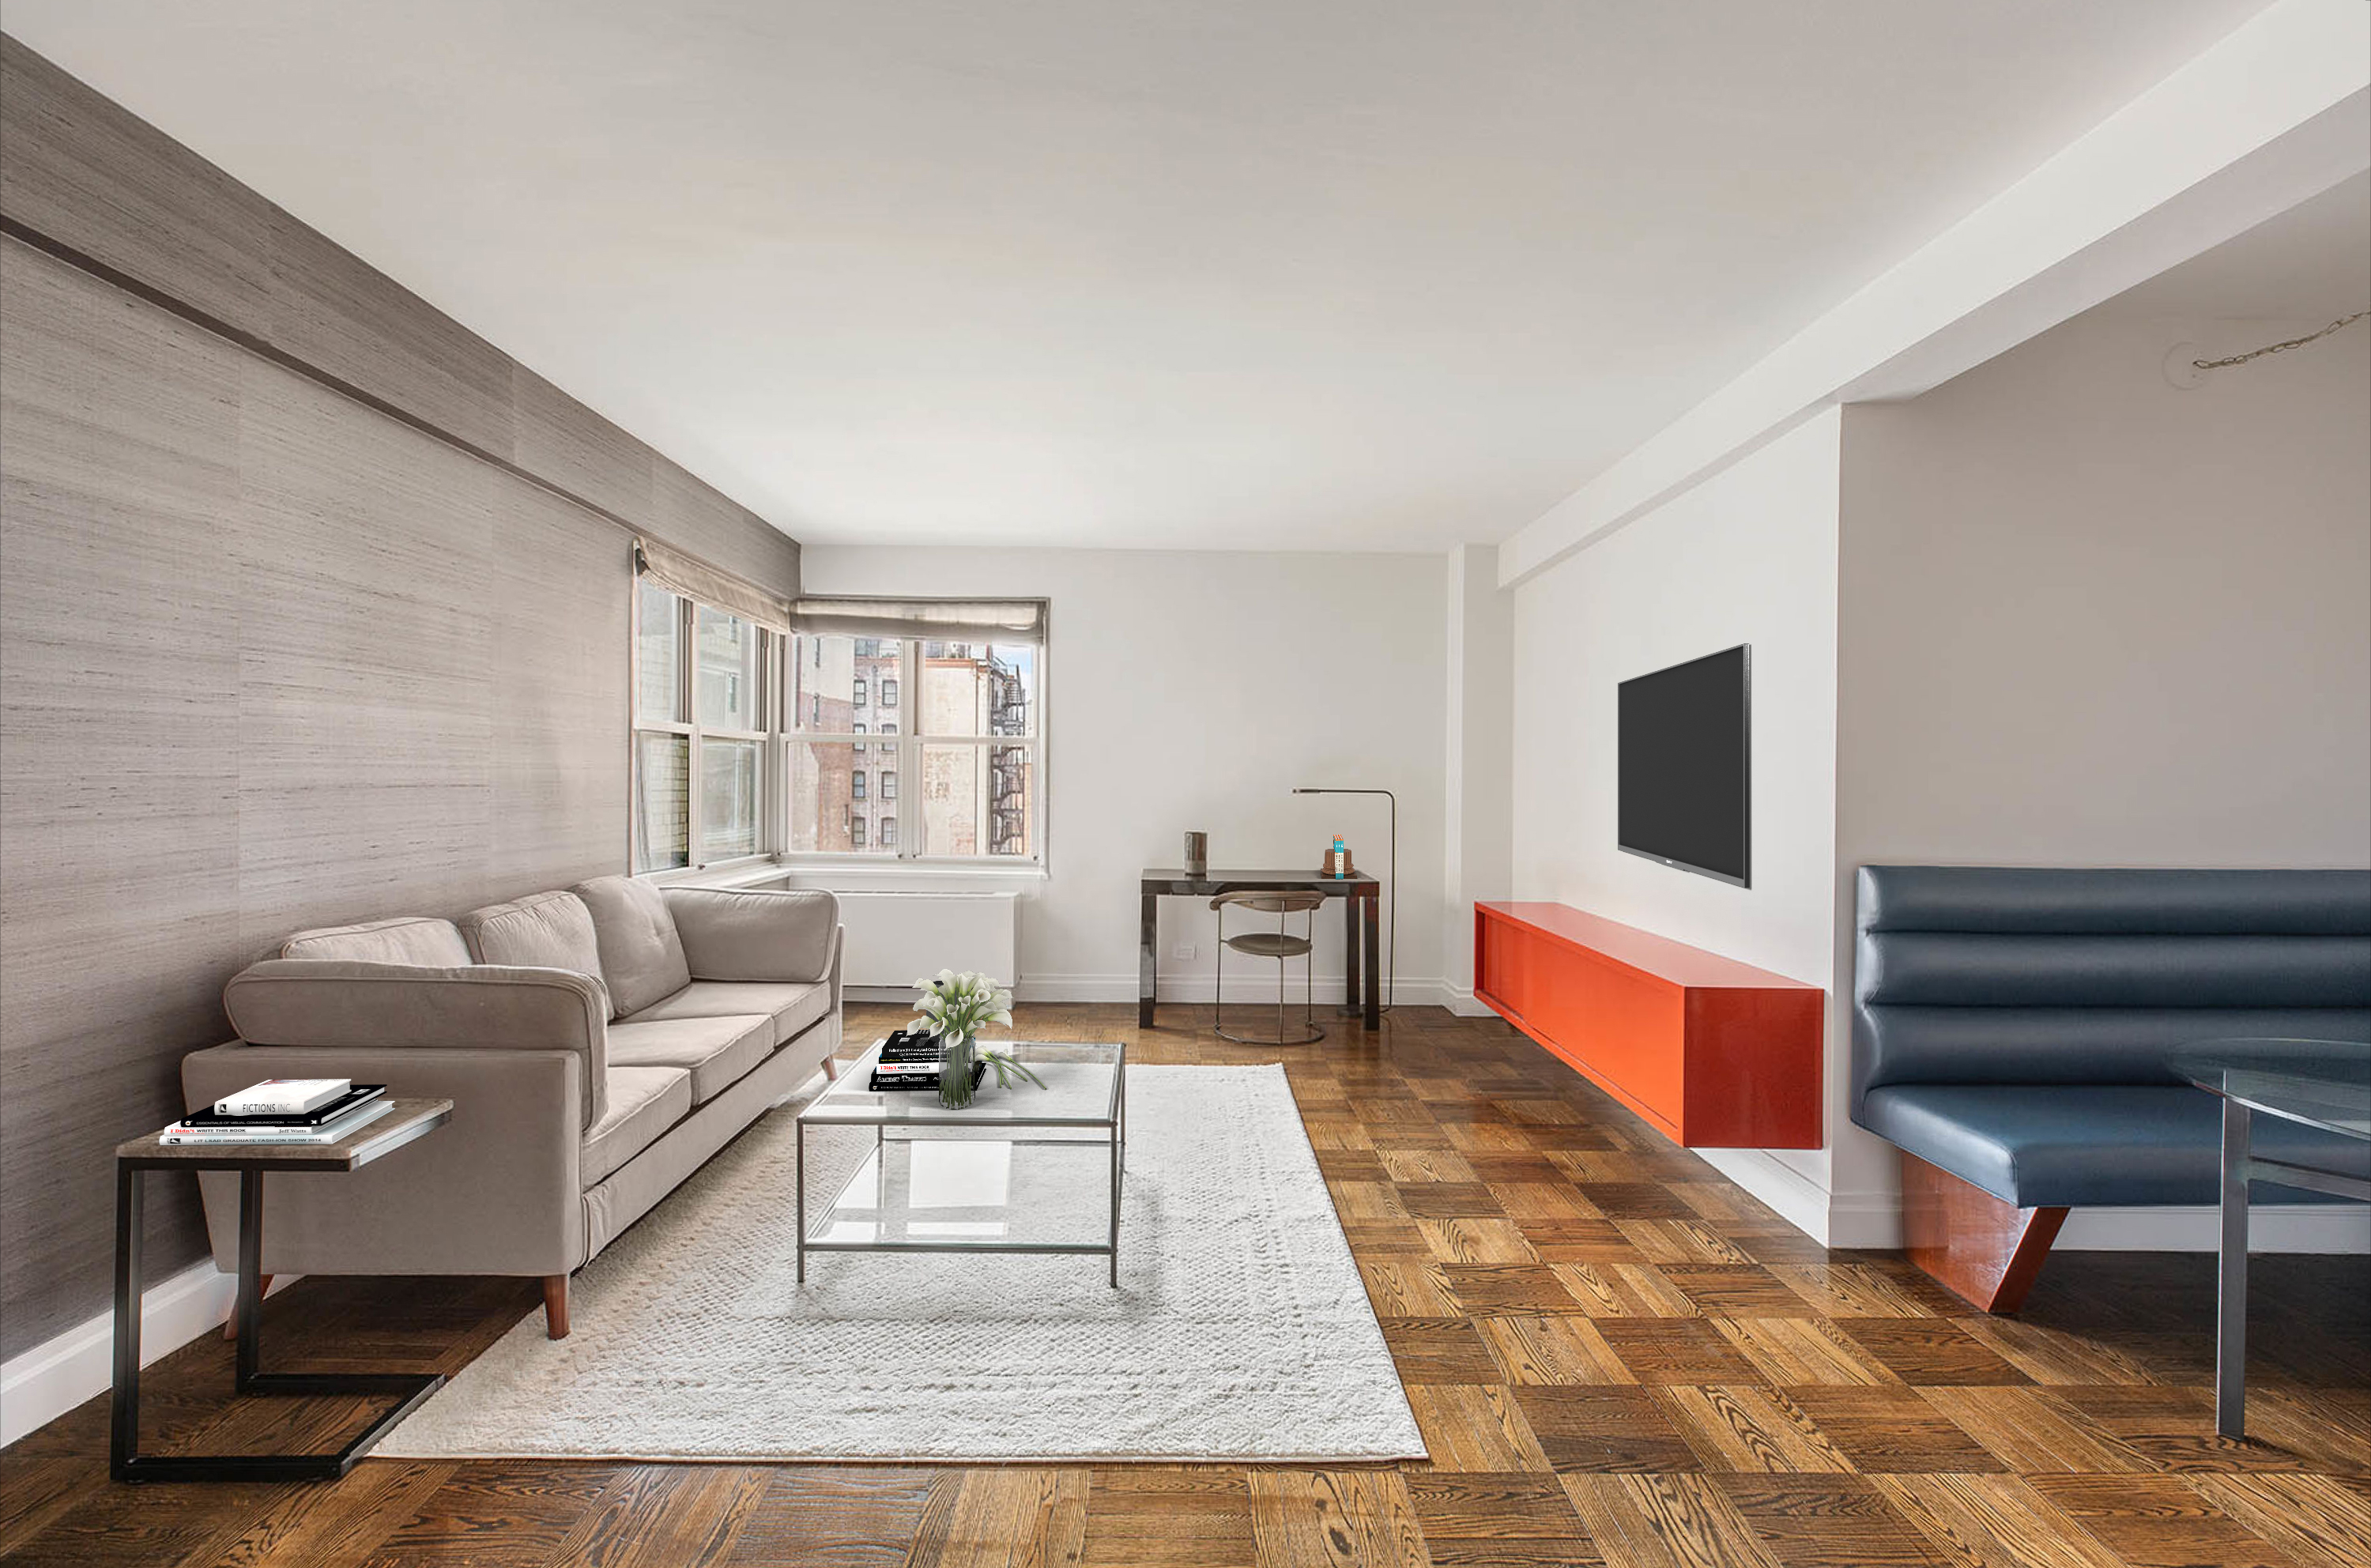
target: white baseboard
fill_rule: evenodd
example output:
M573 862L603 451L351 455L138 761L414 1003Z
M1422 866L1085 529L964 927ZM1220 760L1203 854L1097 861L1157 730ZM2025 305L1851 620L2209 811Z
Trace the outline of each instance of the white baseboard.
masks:
M1045 974L1025 975L1012 986L1018 1002L1128 1004L1138 1000L1138 978L1132 974ZM1394 995L1398 1005L1443 1007L1460 1017L1493 1016L1487 1007L1439 976L1399 976ZM1212 998L1212 982L1208 971L1162 977L1156 994L1161 1003L1209 1005ZM911 986L847 986L844 993L847 1000L866 1003L910 1003L916 994ZM1343 976L1320 973L1315 978L1315 1003L1321 1013L1340 1002ZM1248 1004L1263 998L1257 980L1247 980L1240 997ZM1299 1006L1301 986L1296 975L1288 994L1288 1006ZM1272 976L1263 996L1272 1003L1274 995Z
M1903 1245L1899 1195L1891 1191L1832 1193L1759 1150L1696 1151L1701 1158L1825 1246L1837 1249L1897 1249ZM2056 1251L2215 1251L2219 1241L2219 1213L2212 1206L2077 1208L2071 1212L2053 1249ZM2371 1207L2351 1204L2256 1205L2250 1215L2250 1251L2266 1252L2339 1254L2371 1253Z
M843 988L843 998L845 1002L864 1003L900 1003L910 1006L917 997L917 990L911 986L874 986L846 985Z
M1495 1010L1479 999L1470 986L1461 986L1444 980L1441 984L1444 1007L1457 1017L1475 1018L1496 1016Z
M2220 1211L2211 1206L2180 1207L2110 1207L2077 1209L2070 1213L2053 1250L2056 1251L2216 1251L2219 1246ZM2250 1251L2333 1254L2371 1254L2371 1205L2342 1204L2255 1205L2250 1216Z
M1847 1245L1832 1239L1832 1195L1810 1177L1762 1149L1698 1149L1690 1151L1713 1169L1777 1213L1783 1218L1823 1246Z
M1860 1193L1831 1193L1828 1199L1829 1216L1827 1246L1835 1249L1866 1249L1896 1250L1903 1245L1900 1193L1890 1190Z
M1039 974L1024 975L1013 986L1016 1000L1023 1002L1089 1003L1134 1003L1138 998L1138 976L1132 974ZM1208 970L1162 977L1155 992L1160 1002L1209 1005L1212 999L1212 981ZM1398 976L1394 994L1398 1006L1448 1006L1449 986L1439 976ZM1315 1004L1321 1013L1341 1001L1343 975L1320 973L1314 976ZM1261 981L1247 974L1240 998L1248 1004L1265 999L1272 1003L1275 995L1271 973L1263 990ZM1302 991L1297 973L1288 991L1289 1006L1298 1007ZM1236 982L1229 981L1230 1006L1236 997ZM899 994L910 999L911 991Z
M113 1378L113 1314L111 1309L8 1360L0 1369L0 1446L10 1444L110 1388ZM236 1295L236 1277L217 1271L212 1260L203 1260L149 1287L142 1300L142 1362L144 1366L224 1325L229 1320ZM272 1280L272 1294L300 1277L289 1274Z

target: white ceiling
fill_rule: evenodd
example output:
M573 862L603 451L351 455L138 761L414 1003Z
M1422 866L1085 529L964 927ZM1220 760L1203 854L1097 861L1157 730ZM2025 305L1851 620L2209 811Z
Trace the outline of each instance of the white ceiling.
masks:
M239 177L804 540L1262 548L1422 548L1504 537L1814 317L2261 7L2252 0L8 0L7 30Z
M2279 320L2331 319L2371 307L2371 173L2362 174L2102 304L2099 313L2122 317L2172 317Z

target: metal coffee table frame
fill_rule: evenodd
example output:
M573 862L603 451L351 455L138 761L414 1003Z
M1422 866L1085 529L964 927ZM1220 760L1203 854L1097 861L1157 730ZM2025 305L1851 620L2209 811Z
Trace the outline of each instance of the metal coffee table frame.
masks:
M2215 1426L2218 1435L2238 1440L2245 1435L2245 1383L2250 1183L2260 1182L2371 1203L2371 1179L2263 1157L2251 1150L2252 1122L2259 1113L2361 1138L2362 1131L2348 1131L2331 1105L2306 1108L2249 1078L2291 1077L2295 1088L2313 1079L2310 1062L2281 1061L2282 1049L2310 1046L2348 1048L2353 1042L2233 1040L2209 1043L2182 1051L2176 1065L2192 1083L2222 1099L2215 1404ZM2354 1086L2331 1079L2331 1101Z
M935 1097L917 1090L873 1092L864 1088L883 1043L878 1043L795 1117L797 1232L797 1282L804 1284L809 1251L960 1252L1108 1256L1110 1286L1117 1288L1126 1140L1126 1044L1122 1043L1016 1042L995 1048L1011 1052L1026 1063L1058 1058L1033 1058L1034 1050L1109 1052L1113 1087L1106 1113L1094 1116L1032 1114L1026 1097L1041 1091L1024 1082L1012 1091L994 1090L992 1077L981 1093L1011 1093L1011 1100L998 1099L991 1113L940 1107ZM1109 1213L1105 1243L896 1240L853 1240L810 1237L806 1213L806 1132L810 1125L873 1127L878 1159L891 1127L901 1129L909 1140L926 1138L932 1131L977 1134L992 1130L1105 1129L1109 1148ZM883 1101L903 1113L833 1115L832 1111L862 1106ZM1012 1137L990 1140L1020 1145L1055 1144L1079 1147L1079 1139Z

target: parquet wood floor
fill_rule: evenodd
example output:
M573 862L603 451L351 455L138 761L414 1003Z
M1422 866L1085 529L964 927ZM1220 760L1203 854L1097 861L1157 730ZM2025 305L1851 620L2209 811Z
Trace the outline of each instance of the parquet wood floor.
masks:
M1139 1032L1129 1007L1024 1007L1027 1036L1128 1040L1145 1063L1283 1062L1432 1456L1428 1463L1339 1469L1165 1466L932 1468L368 1460L339 1484L116 1487L105 1479L106 1401L95 1400L0 1455L0 1557L16 1563L318 1565L752 1564L1224 1568L1784 1565L2250 1564L2328 1568L2371 1563L2371 1261L2280 1256L2257 1267L2250 1441L2212 1435L2212 1258L2156 1254L2064 1254L2051 1261L2020 1319L1980 1317L1891 1253L1824 1251L1500 1023L1405 1007L1374 1037L1338 1027L1324 1044L1265 1052L1219 1042L1205 1009L1164 1009L1165 1027ZM536 1306L531 1282L306 1280L268 1305L274 1364L460 1366ZM211 1335L161 1361L148 1378L152 1447L328 1440L355 1413L339 1401L228 1401L229 1349ZM849 1038L868 1042L902 1009L851 1008Z

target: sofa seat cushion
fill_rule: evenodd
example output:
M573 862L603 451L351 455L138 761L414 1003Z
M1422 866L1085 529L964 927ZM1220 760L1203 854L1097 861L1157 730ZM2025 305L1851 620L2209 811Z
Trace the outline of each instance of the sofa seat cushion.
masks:
M557 968L600 977L601 961L592 917L581 899L569 892L546 892L513 902L481 907L462 917L456 924L475 959L480 963Z
M629 877L612 875L577 884L572 891L586 908L594 927L601 971L618 1017L626 1016L671 996L690 983L691 976L677 928L659 888Z
M2221 1100L2190 1087L1911 1085L1874 1089L1866 1096L1860 1123L1902 1149L2018 1206L2213 1205L2219 1201ZM2371 1145L2261 1113L2253 1118L2250 1149L2265 1158L2371 1176ZM2260 1202L2320 1201L2321 1194L2260 1182L2254 1189Z
M607 1108L602 1118L583 1136L580 1179L586 1188L599 1182L646 1148L691 1111L694 1102L689 1071L669 1066L613 1066L607 1072Z
M775 1044L787 1042L827 1015L831 1008L830 987L825 983L693 982L680 992L631 1015L625 1022L765 1013L773 1020Z
M464 966L476 961L454 922L439 918L404 917L346 926L303 930L283 941L277 956L286 959L330 960L443 967Z
M769 1014L757 1013L614 1022L607 1033L610 1065L673 1066L689 1071L694 1102L703 1104L750 1071L770 1054L774 1046L773 1020Z

